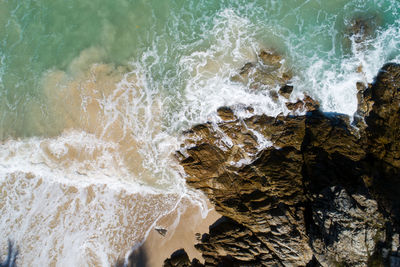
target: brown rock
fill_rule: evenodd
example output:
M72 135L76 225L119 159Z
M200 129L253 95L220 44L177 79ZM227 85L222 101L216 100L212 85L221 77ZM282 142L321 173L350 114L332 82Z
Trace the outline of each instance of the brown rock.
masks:
M370 156L369 166L372 166L373 171L371 177L376 197L381 200L386 211L396 218L396 220L400 225L400 177L399 173L400 163L400 65L396 64L386 64L379 72L372 86L366 91L370 97L369 101L372 105L368 113L365 118L366 126L366 134L368 139Z
M234 113L232 109L228 107L221 107L217 109L218 116L223 120L225 121L234 120L235 118L235 117Z
M210 227L210 232L204 236L196 247L201 251L207 266L333 266L337 265L366 266L373 261L385 262L385 252L400 246L392 240L398 238L400 230L400 65L390 64L384 66L371 86L358 85L360 93L358 117L365 115L365 127L356 133L352 127L348 116L337 114L324 114L318 110L318 103L306 95L301 104L289 103L311 111L303 116L282 116L274 117L255 115L247 119L231 118L216 125L207 123L194 127L185 133L187 140L177 156L187 175L187 182L193 187L205 192L223 218Z
M281 67L281 63L282 57L278 54L273 52L262 50L258 56L263 64L267 66L276 66L277 68Z
M279 91L279 94L288 99L289 99L290 96L293 90L293 86L288 85L284 85L286 86L281 87Z
M350 26L348 30L350 36L353 37L356 43L360 43L373 36L375 29L377 26L378 20L377 22L377 17L372 17L366 18L358 17L351 21Z
M201 251L204 258L206 266L217 266L221 263L221 266L272 266L275 261L270 249L261 242L256 235L247 228L241 225L235 221L226 217L223 217L210 226L210 233L204 235L200 243L196 245L196 248Z
M297 100L297 101L293 103L291 102L285 103L287 108L293 112L297 111L301 111L304 110L304 102L300 100Z
M306 95L305 95L303 100L297 100L296 102L292 103L291 102L287 103L286 104L287 108L292 111L292 113L296 112L296 111L300 112L307 111L307 112L314 111L319 109L319 102L311 98L310 96Z
M191 267L192 265L186 252L184 249L181 249L174 252L169 259L166 259L163 266L166 267Z
M231 78L232 81L236 82L240 82L246 84L248 83L249 79L250 72L252 72L256 66L256 64L254 63L246 63L240 70L238 74L232 77Z
M262 115L260 116L254 116L245 120L247 127L255 131L260 133L264 138L271 141L274 145L278 147L291 146L299 150L300 150L304 138L305 130L305 124L306 116L291 116L285 117L283 116L273 117Z
M400 168L400 100L400 65L394 64L386 64L380 71L371 89L371 99L373 103L371 110L365 119L368 126L366 130L371 143L375 143L373 150L374 156L397 168Z
M360 51L365 51L371 43L370 41L375 38L376 33L378 28L382 25L382 19L379 14L370 14L366 16L359 16L354 18L350 20L346 26L344 44L348 51L352 53L353 49ZM363 69L359 68L357 71L361 73Z
M261 51L258 57L259 61L246 63L240 70L238 74L231 77L231 80L235 82L239 82L247 85L249 89L257 90L260 89L280 87L284 86L292 77L291 73L286 67L281 64L282 58L279 54L266 51Z
M383 242L385 233L384 228L385 221L382 214L378 210L378 205L376 201L371 199L371 197L363 194L358 194L350 195L348 191L341 187L334 186L323 189L312 204L313 214L312 234L311 238L315 252L315 255L319 262L326 262L328 267L343 264L354 266L366 266L370 256L375 247L377 242Z
M304 104L305 102L305 108L307 111L311 111L318 110L319 108L319 102L315 100L308 95L305 95L304 99L303 100Z

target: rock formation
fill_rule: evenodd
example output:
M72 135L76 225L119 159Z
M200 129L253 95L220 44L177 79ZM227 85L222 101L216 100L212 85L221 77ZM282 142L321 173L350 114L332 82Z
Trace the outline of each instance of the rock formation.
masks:
M165 260L164 265L164 267L200 267L202 266L198 260L196 259L195 259L192 261L190 261L188 256L185 250L183 249L181 249L174 252L169 259Z
M284 59L276 53L271 51L262 51L258 56L258 62L250 62L244 65L237 75L234 76L230 79L233 81L242 83L252 90L256 90L268 88L268 89L272 89L278 86L280 87L284 87L288 81L292 78L292 74L283 63ZM289 88L286 88L287 91Z
M230 107L223 107L217 110L222 122L197 125L184 133L186 137L185 145L176 154L187 175L187 183L205 193L223 217L212 225L208 234L204 234L196 248L201 251L207 266L383 266L396 259L394 252L399 249L400 195L400 65L387 64L380 71L373 84L359 89L359 108L352 126L349 116L338 114L326 114L319 111L318 104L311 99L300 101L310 111L301 116L290 115L274 117L255 115L249 118L238 118Z

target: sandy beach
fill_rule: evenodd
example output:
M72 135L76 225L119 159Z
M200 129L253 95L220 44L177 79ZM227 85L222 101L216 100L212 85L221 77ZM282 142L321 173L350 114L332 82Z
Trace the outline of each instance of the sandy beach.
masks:
M142 246L135 252L135 262L134 266L159 267L163 265L164 260L170 257L172 253L179 249L184 249L188 254L190 259L196 258L203 262L201 255L194 247L201 235L208 232L209 226L222 216L216 212L210 203L208 203L208 207L210 210L205 218L202 218L201 209L188 201L183 201L179 207L174 211L161 219L157 224L150 232L148 237ZM166 229L165 235L162 234L155 229Z

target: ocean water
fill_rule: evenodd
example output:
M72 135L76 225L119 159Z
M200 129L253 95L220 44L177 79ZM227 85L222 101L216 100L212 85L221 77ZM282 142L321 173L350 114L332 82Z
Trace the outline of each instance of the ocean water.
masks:
M254 62L262 49L274 51L282 56L282 63L294 74L290 83L295 87L291 101L306 93L320 101L323 110L353 115L357 107L356 82L371 82L379 69L386 62L400 62L400 2L396 0L338 0L334 1L308 0L221 1L89 0L0 0L0 251L5 253L8 238L15 240L20 252L18 262L20 266L109 266L144 241L150 229L160 217L176 209L185 198L205 208L204 196L185 185L183 172L171 154L180 146L182 131L199 122L218 120L215 109L223 105L235 106L239 115L242 106L251 105L257 113L275 115L288 112L283 99L273 100L267 90L278 89L252 90L230 79L246 62ZM364 33L355 35L351 27L358 23L364 24Z

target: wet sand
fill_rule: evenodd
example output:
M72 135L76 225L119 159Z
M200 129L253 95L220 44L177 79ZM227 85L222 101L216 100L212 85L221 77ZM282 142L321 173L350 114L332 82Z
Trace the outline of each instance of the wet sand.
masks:
M207 203L210 210L206 218L202 218L200 208L185 201L178 209L161 219L153 229L151 230L149 235L142 247L138 249L137 260L135 266L158 267L162 266L165 259L169 258L173 252L183 247L188 254L190 259L196 258L203 262L204 261L199 252L193 247L198 241L199 234L196 238L196 233L200 233L200 237L203 233L208 233L209 226L222 216L216 212L211 204ZM161 228L167 230L164 236L156 230Z

